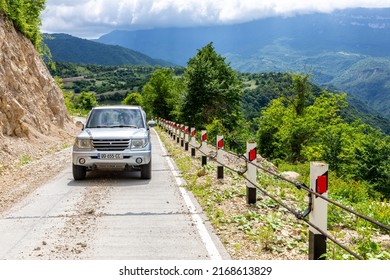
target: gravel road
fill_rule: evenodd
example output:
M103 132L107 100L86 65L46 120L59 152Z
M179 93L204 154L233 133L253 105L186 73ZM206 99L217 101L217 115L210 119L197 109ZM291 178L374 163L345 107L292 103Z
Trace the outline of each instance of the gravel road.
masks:
M198 218L205 218L192 195L177 185L177 179L172 171L172 163L168 164L169 158L156 133L152 132L153 157L152 180L140 180L140 172L91 172L84 181L74 181L72 177L70 148L53 154L50 159L42 159L34 172L34 166L30 165L29 175L24 184L19 182L18 187L28 189L34 186L24 197L10 201L6 199L0 217L0 259L45 259L106 259L110 260L125 259L229 259L228 255L219 241L212 232L208 224ZM8 186L2 191L12 193L12 188ZM45 173L56 173L54 178Z

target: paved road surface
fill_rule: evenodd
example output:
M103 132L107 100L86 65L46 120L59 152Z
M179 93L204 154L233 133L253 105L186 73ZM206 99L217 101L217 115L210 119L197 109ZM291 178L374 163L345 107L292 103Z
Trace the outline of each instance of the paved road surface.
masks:
M172 171L173 165L156 134L152 132L153 155L152 180L141 180L139 172L115 173L111 172L99 173L90 173L85 181L77 182L73 180L70 167L63 171L52 181L42 186L0 217L0 259L107 259L111 260L126 259L177 259L181 260L196 259L225 259L229 257L216 237L208 232L201 219L202 215L192 197L183 188L178 186L182 181L177 171Z

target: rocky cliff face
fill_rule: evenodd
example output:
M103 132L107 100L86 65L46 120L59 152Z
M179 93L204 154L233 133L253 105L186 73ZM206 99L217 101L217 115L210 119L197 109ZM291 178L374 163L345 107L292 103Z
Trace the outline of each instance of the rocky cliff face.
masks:
M69 128L73 126L70 118L67 113L63 98L62 93L52 78L40 56L30 41L24 37L21 33L16 31L11 23L7 21L0 14L0 154L5 151L11 153L19 149L12 146L15 143L20 142L21 139L25 139L25 149L32 143L53 142L48 145L53 145L53 143L69 135Z

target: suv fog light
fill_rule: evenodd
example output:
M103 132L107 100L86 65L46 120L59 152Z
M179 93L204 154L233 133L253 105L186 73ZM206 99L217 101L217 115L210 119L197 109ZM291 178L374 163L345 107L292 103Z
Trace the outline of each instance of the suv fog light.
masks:
M143 158L137 158L136 161L137 164L141 164L143 160L141 159Z
M84 158L80 158L79 161L80 164L85 164L86 160Z

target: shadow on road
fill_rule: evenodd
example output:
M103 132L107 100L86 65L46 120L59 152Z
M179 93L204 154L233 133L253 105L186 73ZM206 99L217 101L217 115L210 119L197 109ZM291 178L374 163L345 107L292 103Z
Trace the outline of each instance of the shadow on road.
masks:
M68 183L68 186L82 187L95 185L100 184L116 186L144 186L149 184L151 180L140 179L140 171L104 171L100 170L98 171L91 171L87 172L87 175L85 179L80 181L72 180Z

